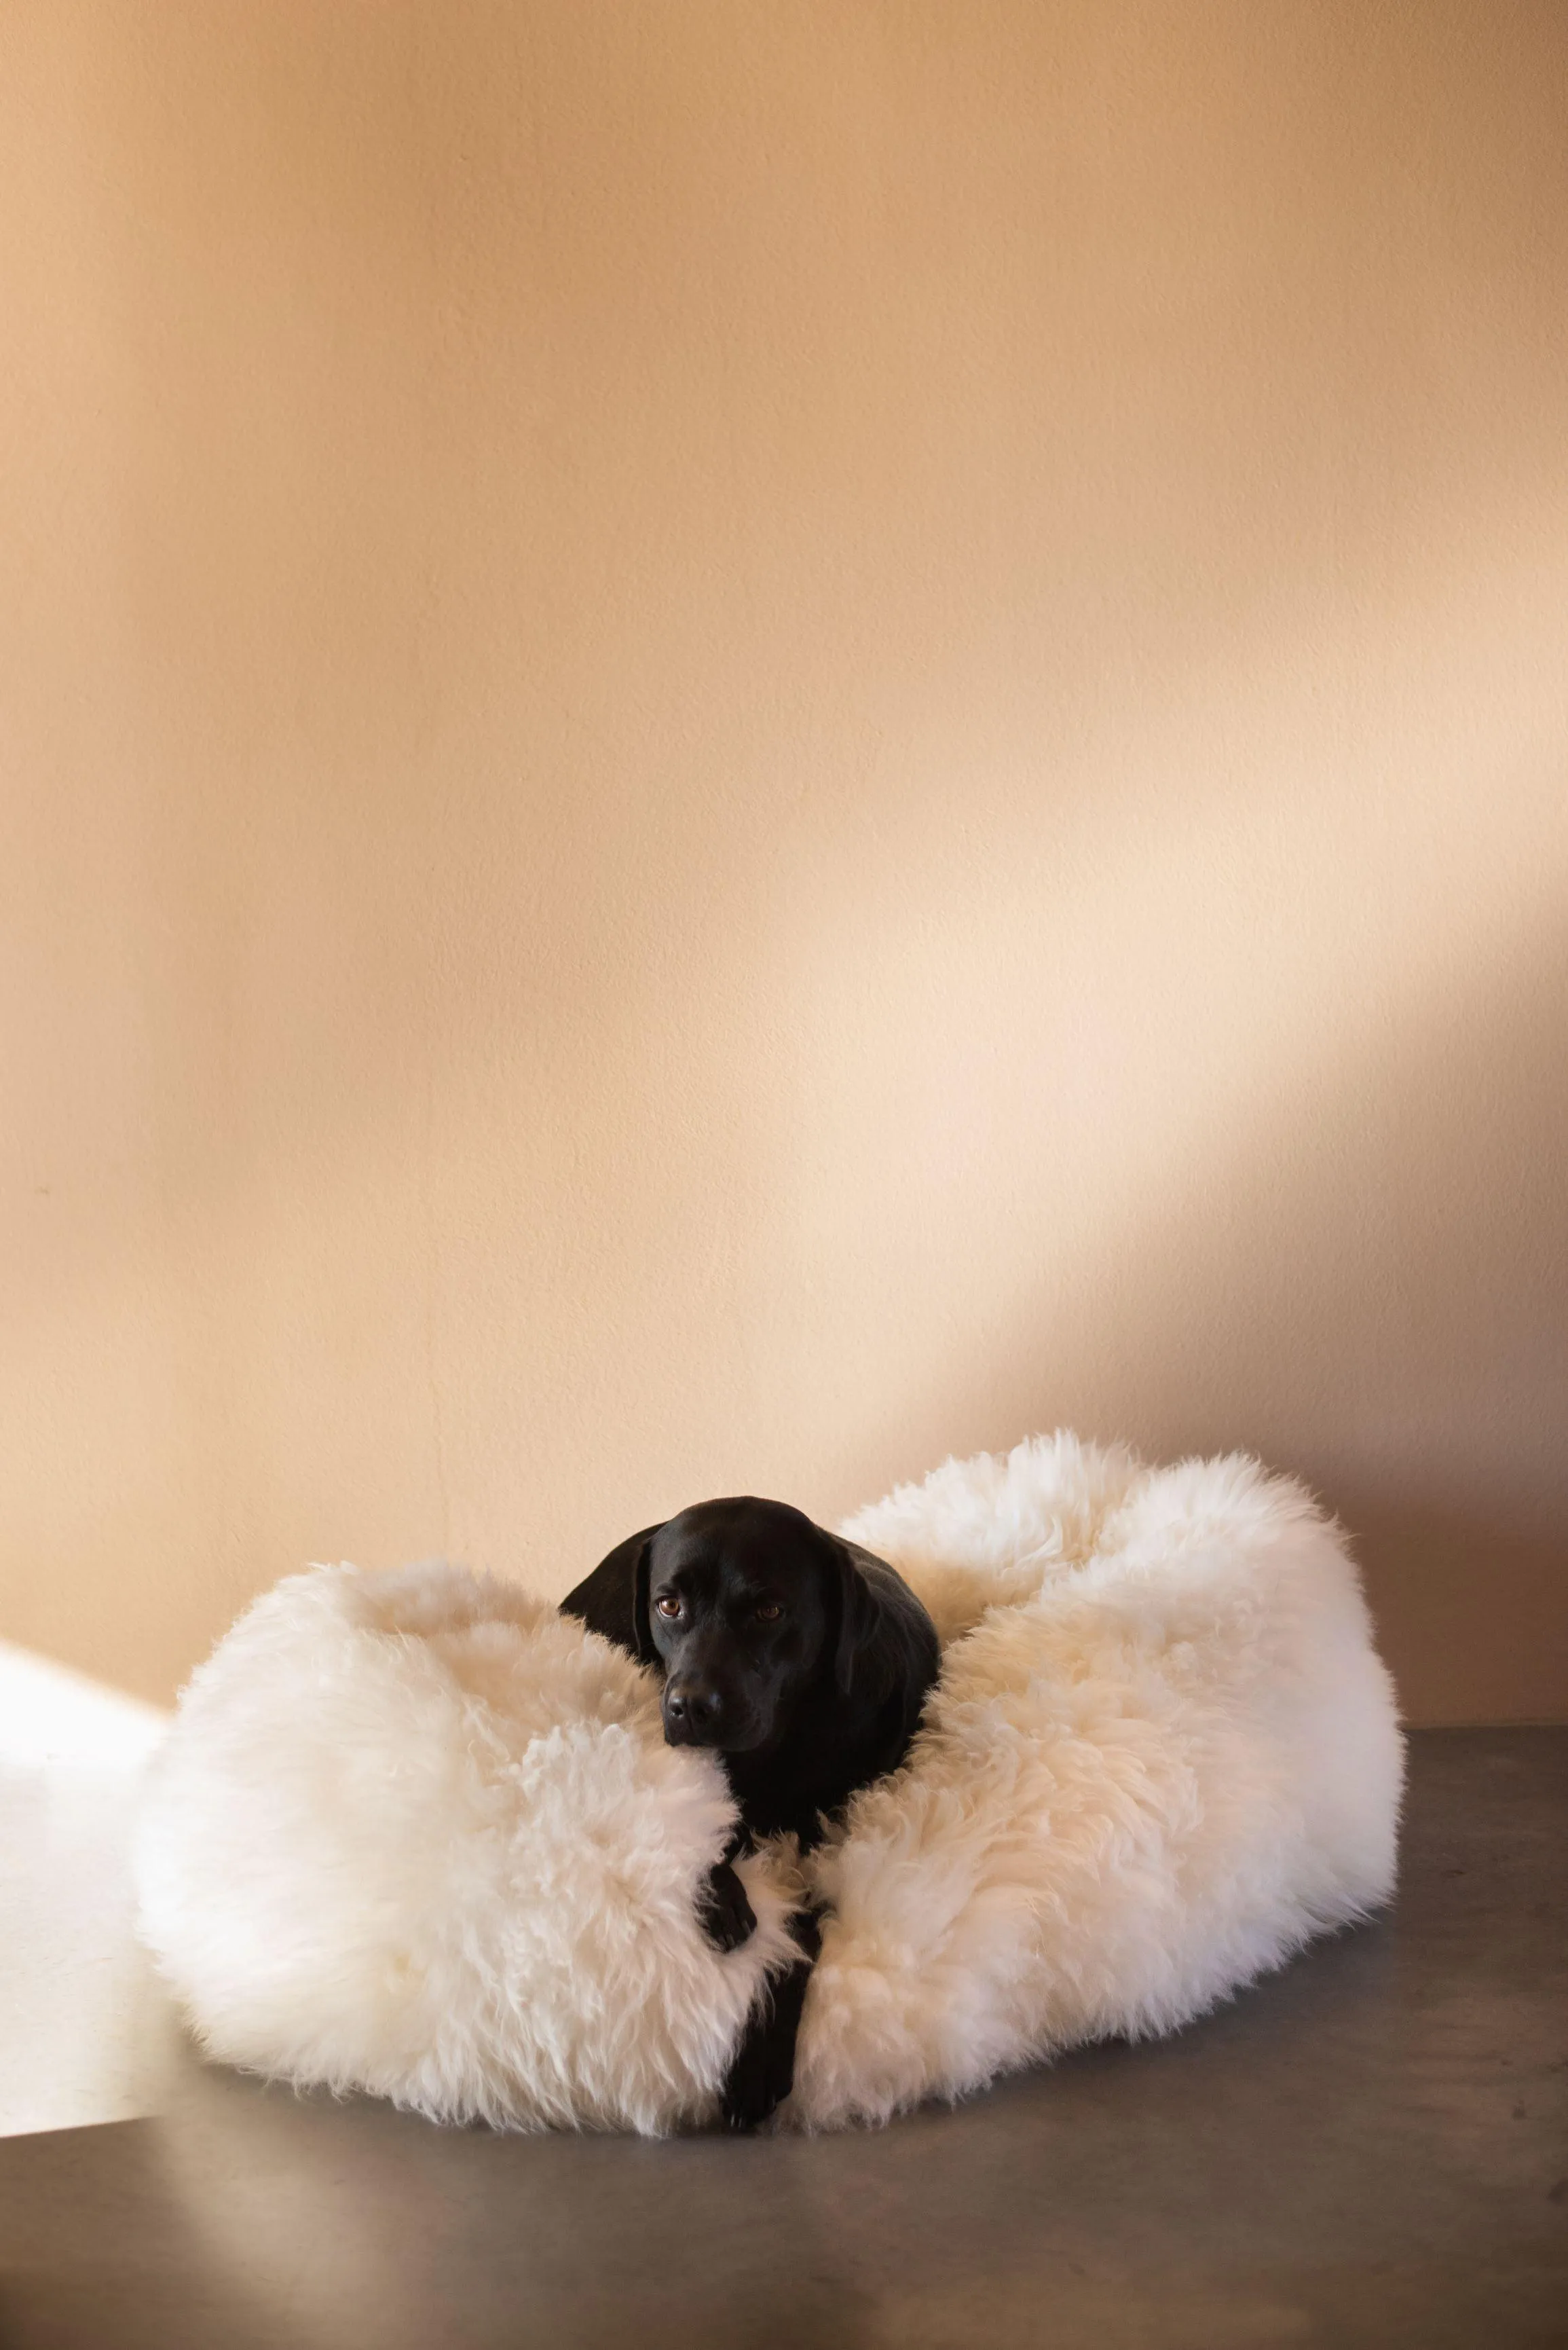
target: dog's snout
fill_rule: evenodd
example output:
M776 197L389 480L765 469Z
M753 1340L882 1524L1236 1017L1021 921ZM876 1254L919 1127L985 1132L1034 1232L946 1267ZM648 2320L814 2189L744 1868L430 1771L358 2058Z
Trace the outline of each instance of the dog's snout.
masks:
M696 1681L671 1683L666 1690L663 1709L667 1731L678 1740L694 1743L712 1740L722 1725L725 1711L722 1694L710 1683Z
M719 1691L711 1686L701 1684L688 1684L670 1689L667 1709L679 1719L685 1720L693 1726L702 1726L716 1721L723 1711L723 1700Z

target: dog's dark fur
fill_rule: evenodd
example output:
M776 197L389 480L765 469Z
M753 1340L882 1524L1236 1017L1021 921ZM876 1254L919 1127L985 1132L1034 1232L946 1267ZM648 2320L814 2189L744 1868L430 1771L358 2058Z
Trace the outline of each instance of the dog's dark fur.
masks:
M741 1809L742 1830L705 1887L704 1926L720 1949L739 1948L756 1920L732 1861L755 1837L788 1829L809 1849L854 1792L902 1762L940 1664L937 1635L926 1610L893 1569L784 1504L745 1497L701 1503L620 1544L561 1606L665 1675L662 1707L666 1741L717 1748ZM723 2117L731 2128L754 2127L790 2091L796 2031L817 1937L814 1920L796 1922L804 1959L774 1984L767 2013L753 2017L722 2093Z

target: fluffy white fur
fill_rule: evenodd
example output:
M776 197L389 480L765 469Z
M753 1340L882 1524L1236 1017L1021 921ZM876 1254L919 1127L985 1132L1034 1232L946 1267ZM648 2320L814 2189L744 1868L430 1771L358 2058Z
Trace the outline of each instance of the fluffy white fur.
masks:
M956 2095L1078 2041L1169 2030L1390 1892L1403 1760L1392 1692L1344 1544L1299 1488L1240 1458L1155 1470L1064 1435L946 1467L859 1514L844 1531L899 1567L930 1607L944 1640L943 1674L907 1767L861 1795L807 1873L832 1909L805 2008L791 2116L805 2127L880 2120L929 2095ZM741 1952L714 1954L696 1926L694 1894L733 1816L716 1759L662 1744L653 1681L628 1659L515 1587L443 1567L372 1577L341 1566L291 1578L254 1605L192 1680L156 1773L139 1841L141 1931L212 2055L299 2082L371 2089L437 2117L663 2131L707 2117L761 1975L785 1956L794 1854L781 1846L745 1865L761 1930Z
M709 2112L762 1975L788 1954L787 1906L759 1861L746 1864L760 1934L728 1958L714 1953L697 1924L696 1888L727 1841L734 1812L717 1757L663 1744L655 1685L631 1659L519 1588L439 1565L374 1576L340 1565L291 1577L256 1602L193 1678L151 1777L136 1856L141 1932L212 2056L298 2082L370 2090L437 2117L525 2127L580 2124L659 2133Z

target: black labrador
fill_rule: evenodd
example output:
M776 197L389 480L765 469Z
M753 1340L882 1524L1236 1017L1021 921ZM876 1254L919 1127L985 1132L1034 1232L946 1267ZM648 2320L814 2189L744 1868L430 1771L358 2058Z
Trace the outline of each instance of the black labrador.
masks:
M756 1837L790 1830L808 1850L854 1792L902 1762L940 1662L936 1631L925 1609L894 1569L785 1504L744 1496L701 1503L623 1542L561 1603L564 1610L665 1674L661 1708L667 1742L718 1749L741 1810L742 1829L705 1887L703 1925L719 1949L737 1949L755 1929L755 1917L732 1862ZM753 2015L722 2095L722 2118L731 2129L754 2128L790 2092L799 2018L819 1936L809 1916L795 1922L803 1959L774 1982L763 2013Z

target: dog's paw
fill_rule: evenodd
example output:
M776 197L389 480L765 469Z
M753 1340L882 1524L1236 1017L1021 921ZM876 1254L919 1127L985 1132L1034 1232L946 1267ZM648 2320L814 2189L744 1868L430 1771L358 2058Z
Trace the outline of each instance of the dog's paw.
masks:
M755 1930L757 1921L743 1884L732 1864L727 1860L714 1864L699 1894L699 1918L709 1940L721 1951L729 1952L742 1947Z
M720 2114L723 2127L732 2132L747 2132L761 2126L791 2095L797 2038L814 1959L820 1946L820 1929L816 1918L806 1913L791 1919L791 1932L805 1954L768 1984L760 2002L751 2014L721 2094Z
M737 2134L753 2132L767 2121L790 2093L793 2083L794 2052L793 2036L783 2040L763 2031L748 2034L725 2080L721 2096L720 2117L723 2129Z

